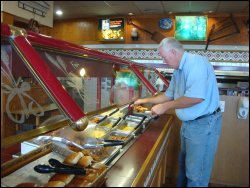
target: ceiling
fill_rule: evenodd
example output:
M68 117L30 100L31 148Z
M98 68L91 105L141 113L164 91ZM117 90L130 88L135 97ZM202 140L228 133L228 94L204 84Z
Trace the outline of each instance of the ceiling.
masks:
M172 14L187 13L185 14L202 13L207 13L208 11L212 11L215 13L249 13L249 1L54 1L54 12L59 9L60 9L64 12L62 16L59 16L54 13L54 20L59 20L77 18L97 17L112 16L127 16L131 11L135 16L142 15L152 15L169 14L170 11Z

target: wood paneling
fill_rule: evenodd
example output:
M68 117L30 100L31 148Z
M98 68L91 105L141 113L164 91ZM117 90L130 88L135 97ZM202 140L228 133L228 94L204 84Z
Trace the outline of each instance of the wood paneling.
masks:
M97 34L98 22L98 18L88 18L86 19L76 19L64 21L59 21L54 23L54 27L51 31L51 35L56 38L83 45L86 44L108 44L112 43L119 44L134 44L132 43L141 44L155 44L156 42L151 39L151 35L143 31L138 30L139 37L139 41L132 41L131 36L131 31L134 26L125 24L126 37L124 42L102 42L98 41ZM210 43L216 45L249 45L249 37L248 30L245 24L247 19L248 19L248 15L242 14L232 16L240 29L240 34L236 34ZM153 15L149 16L131 16L133 23L152 32L158 32L162 34L167 37L174 37L175 26L171 29L167 31L159 28L159 19L167 16ZM213 24L217 25L220 21L231 16L227 14L221 14L219 15L212 15L208 17L208 31L210 30ZM205 44L205 42L197 42L187 41L182 44ZM230 27L228 32L230 33L234 28ZM174 22L175 24L175 17L171 16ZM127 21L130 17L124 17Z
M221 96L221 100L225 101L225 111L223 115L222 131L214 163L211 179L211 183L221 184L225 185L242 186L249 186L249 114L247 119L237 119L237 114L236 116L238 102L240 98L239 96Z
M13 25L14 21L14 16L8 13L2 12L1 13L1 20L3 23Z
M82 45L87 44L109 44L113 43L118 44L155 44L156 42L151 39L151 35L143 31L138 30L139 37L139 41L132 41L131 36L131 31L134 26L125 23L125 42L104 42L98 41L97 31L98 29L98 16L93 18L79 19L72 19L64 21L58 21L54 22L53 29L45 26L40 26L40 33L62 40ZM246 26L246 22L249 18L248 14L238 13L233 16L240 30L240 33L212 42L209 44L218 45L249 45L249 36L248 29ZM125 16L125 21L132 18L133 23L152 32L158 32L162 34L167 37L174 37L175 26L174 24L173 28L167 31L159 28L159 19L166 17L171 17L175 24L175 16L163 15L148 15L146 16L133 16L131 17ZM220 21L231 16L228 14L214 14L208 16L208 32L209 32L213 24L217 25ZM14 25L15 16L7 13L1 13L3 23ZM205 44L205 42L184 41L183 44ZM227 31L223 31L231 33L230 29L233 30L233 26Z
M240 187L243 186L249 186L249 114L247 119L238 119L236 114L238 102L240 98L239 96L226 96L222 95L219 100L225 101L225 112L222 113L223 117L222 124L222 131L215 159L211 176L210 183L214 184ZM180 150L180 135L181 121L176 117L174 120L174 125L170 136L168 152L168 159L166 177L169 185L176 185L178 174L178 154Z

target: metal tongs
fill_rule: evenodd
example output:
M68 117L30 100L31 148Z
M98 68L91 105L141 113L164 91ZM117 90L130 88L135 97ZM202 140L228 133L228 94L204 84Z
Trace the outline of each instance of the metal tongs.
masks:
M70 141L64 138L59 137L47 136L39 136L36 140L36 141L41 142L48 141L52 141L57 142L68 145L69 146L73 146L77 148L82 150L85 149L92 149L111 146L123 145L124 143L124 141L116 140L100 139L96 138L88 138L95 142L91 142L81 145L76 143L72 141Z
M123 145L124 145L124 141L118 140L113 140L105 139L93 138L95 139L95 143L92 143L90 142L83 145L84 148L93 149L104 147L114 146Z
M50 165L36 165L34 168L35 171L39 173L55 173L68 174L85 175L86 173L86 169L80 167L68 165L62 163L56 159L52 158L48 161Z
M152 112L150 111L145 111L145 113L148 119L150 120L154 119L155 120L159 118L159 115L157 114L152 114Z
M98 124L105 120L106 119L111 116L118 111L119 111L119 108L117 108L109 114L104 116L104 117L100 119L97 123Z
M34 142L40 142L38 143L50 141L57 142L68 145L69 146L75 146L77 148L82 149L80 150L86 149L84 147L79 144L76 143L72 141L70 141L64 138L59 137L47 136L40 136L34 140L36 141Z
M134 101L130 102L127 106L123 107L125 108L121 110L127 109L127 110L125 114L122 119L124 120L126 117L133 114L133 107Z

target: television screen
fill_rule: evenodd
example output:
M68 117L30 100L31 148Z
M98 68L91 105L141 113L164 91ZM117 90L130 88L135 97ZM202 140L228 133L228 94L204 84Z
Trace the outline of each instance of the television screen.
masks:
M124 18L111 18L109 19L99 19L98 24L98 37L99 41L124 41L125 36L124 27Z
M207 16L175 16L176 20L175 39L183 41L187 40L190 41L204 41L206 40L207 26Z

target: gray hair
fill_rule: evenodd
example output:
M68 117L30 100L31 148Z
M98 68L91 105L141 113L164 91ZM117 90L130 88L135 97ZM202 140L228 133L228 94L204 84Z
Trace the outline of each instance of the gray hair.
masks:
M159 45L158 50L161 48L162 48L166 51L170 50L171 49L175 49L180 52L184 52L184 49L181 43L175 39L173 38L164 38Z

